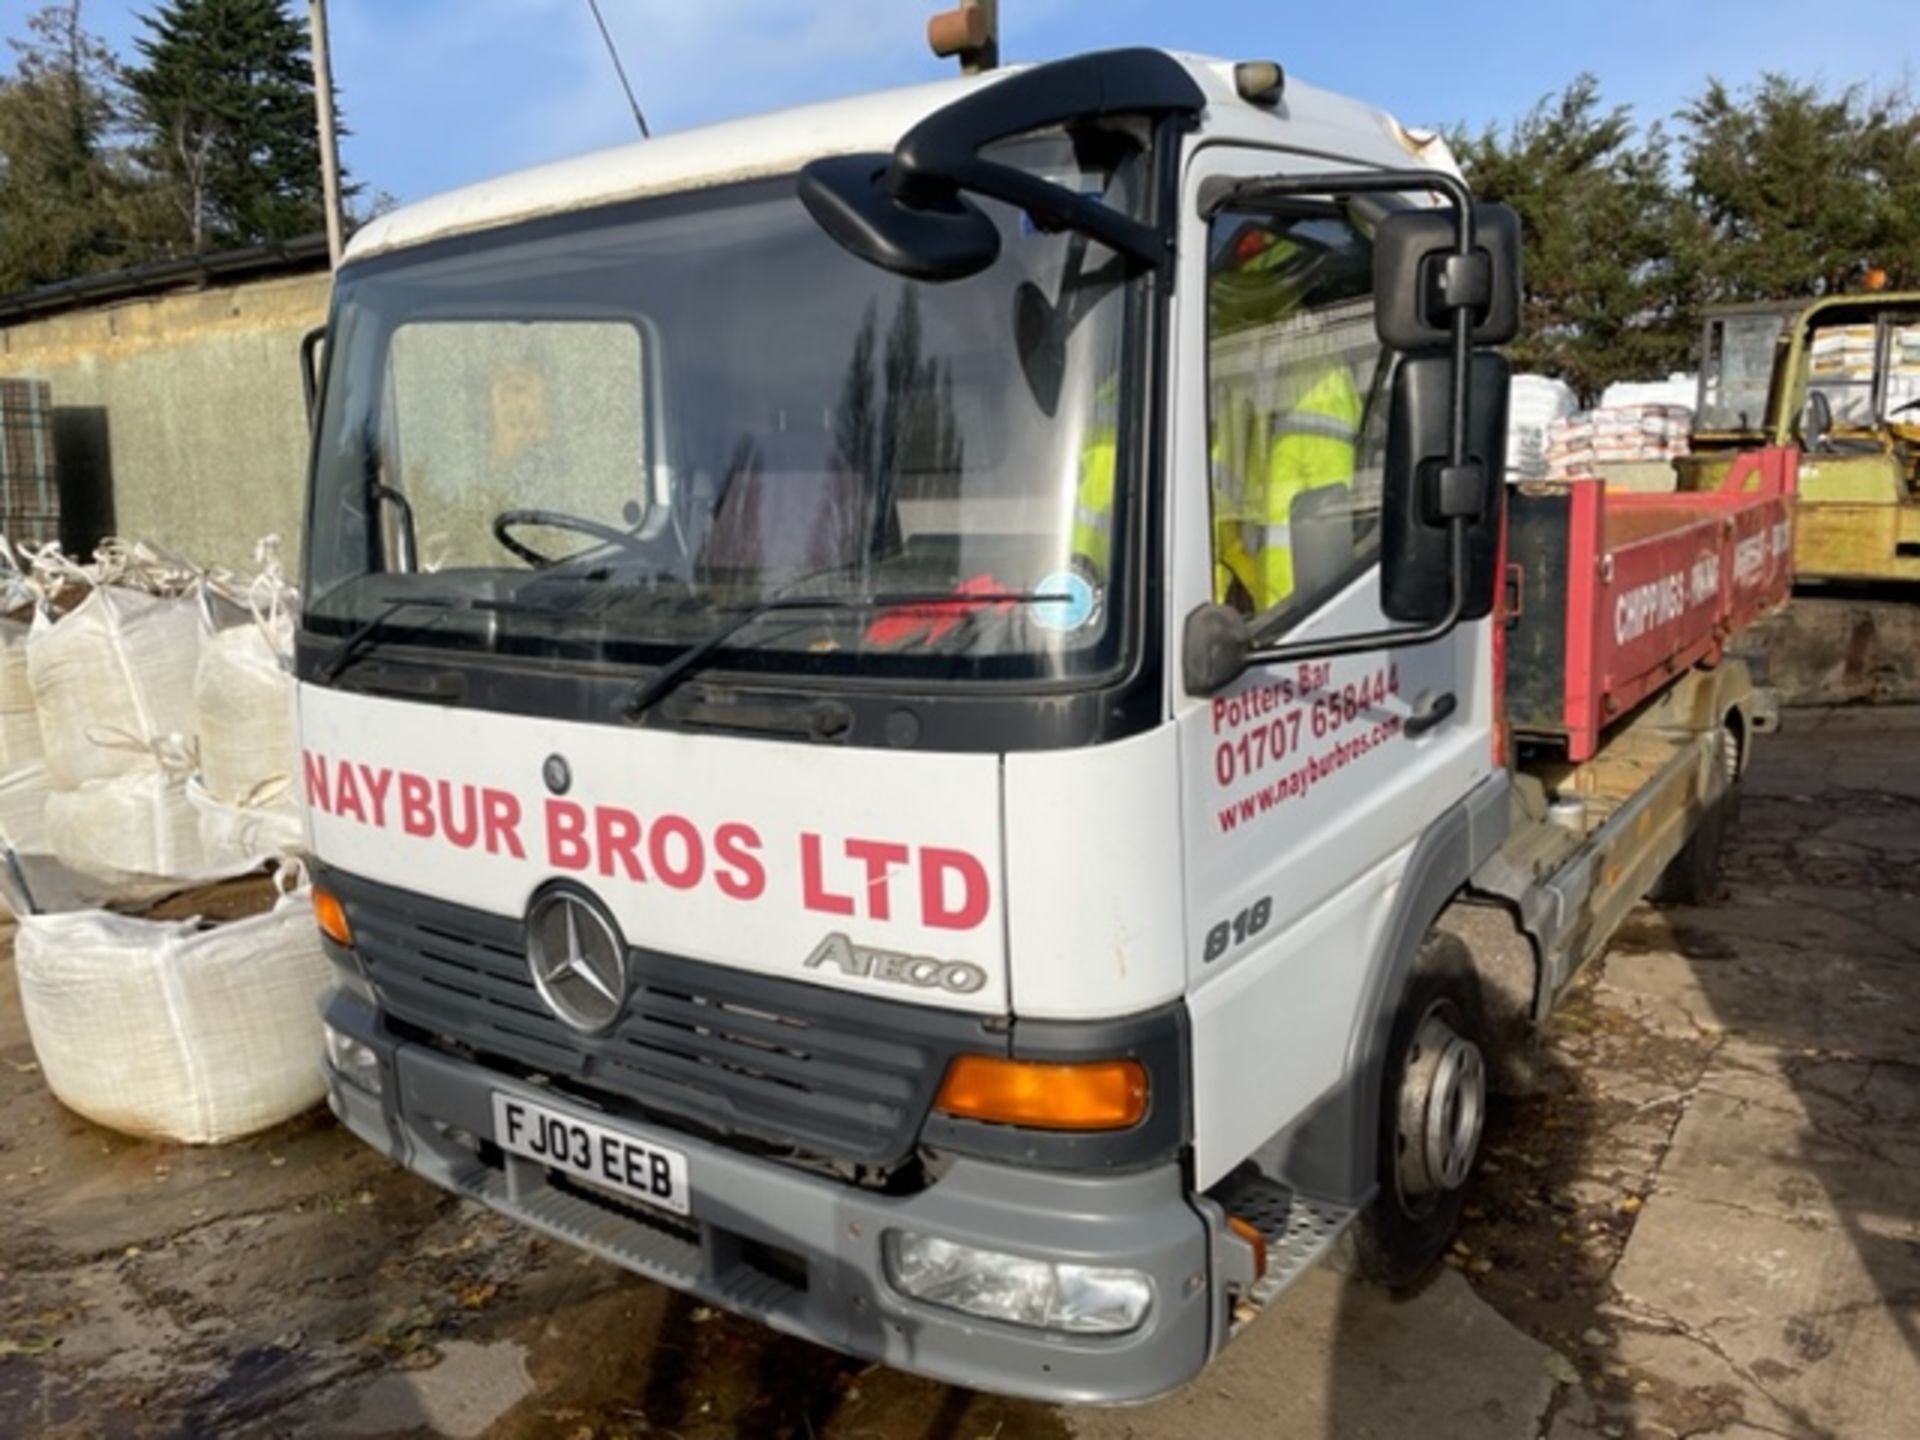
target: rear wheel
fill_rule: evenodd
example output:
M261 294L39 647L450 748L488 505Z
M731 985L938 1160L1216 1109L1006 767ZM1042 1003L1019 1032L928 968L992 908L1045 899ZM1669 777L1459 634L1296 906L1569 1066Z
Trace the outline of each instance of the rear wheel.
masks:
M1698 826L1659 878L1649 896L1655 903L1696 906L1710 903L1718 893L1726 831L1737 818L1740 797L1741 751L1739 736L1730 725L1723 723L1716 733L1716 760L1722 772L1723 786L1720 794L1707 808Z
M1478 978L1466 947L1454 936L1434 931L1425 939L1396 1011L1382 1084L1376 1197L1355 1228L1356 1253L1363 1274L1392 1288L1410 1287L1438 1263L1453 1237L1482 1136L1487 1102L1487 1033Z

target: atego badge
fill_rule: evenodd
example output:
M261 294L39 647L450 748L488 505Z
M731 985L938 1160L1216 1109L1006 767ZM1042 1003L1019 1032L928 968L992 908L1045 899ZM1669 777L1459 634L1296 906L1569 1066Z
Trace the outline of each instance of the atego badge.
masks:
M847 976L927 989L938 989L957 994L971 994L984 988L989 977L980 965L855 945L845 934L836 932L825 937L803 963L809 970L832 964Z

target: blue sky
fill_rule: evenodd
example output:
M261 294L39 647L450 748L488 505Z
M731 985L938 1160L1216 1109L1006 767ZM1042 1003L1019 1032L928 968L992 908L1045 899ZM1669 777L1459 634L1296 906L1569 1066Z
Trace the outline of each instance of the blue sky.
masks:
M1000 0L1007 58L1042 58L1134 42L1278 60L1299 77L1382 104L1410 124L1504 122L1584 69L1597 73L1608 100L1632 105L1643 120L1667 116L1711 74L1741 84L1772 68L1832 85L1920 86L1920 23L1913 0L1664 0L1457 0L1377 0L1370 5L1234 0ZM345 144L348 168L364 185L411 200L474 179L631 138L633 125L584 0L331 0L336 75L352 135ZM926 52L922 29L933 0L600 0L656 132L800 102L941 76L951 68ZM85 0L85 21L130 56L135 11L152 9L152 0ZM12 35L38 0L0 0L0 29Z

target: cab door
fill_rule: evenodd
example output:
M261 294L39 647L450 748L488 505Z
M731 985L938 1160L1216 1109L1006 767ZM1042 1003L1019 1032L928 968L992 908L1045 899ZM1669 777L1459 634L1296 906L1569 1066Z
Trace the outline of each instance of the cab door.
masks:
M1172 679L1182 796L1187 970L1193 1034L1198 1182L1211 1185L1342 1082L1362 997L1404 865L1418 836L1493 771L1490 623L1481 620L1430 644L1303 663L1255 666L1217 695L1187 694L1177 664ZM1261 644L1355 634L1385 626L1378 595L1380 496L1390 362L1373 329L1371 245L1365 207L1310 199L1279 208L1203 213L1208 179L1365 168L1359 164L1277 151L1212 146L1197 151L1184 183L1171 447L1171 631L1180 650L1187 614L1210 601L1240 608Z

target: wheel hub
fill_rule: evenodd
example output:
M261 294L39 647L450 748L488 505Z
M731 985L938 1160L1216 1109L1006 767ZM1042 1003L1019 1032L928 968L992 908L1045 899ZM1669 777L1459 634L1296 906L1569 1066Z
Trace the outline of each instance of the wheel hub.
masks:
M1434 1007L1422 1020L1406 1053L1398 1104L1398 1181L1403 1196L1412 1200L1461 1187L1470 1171L1484 1124L1486 1085L1484 1060L1478 1045L1458 1033L1447 1020L1443 1005Z

